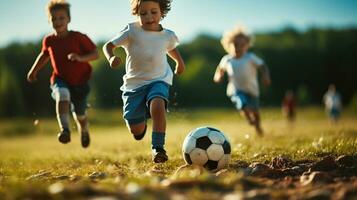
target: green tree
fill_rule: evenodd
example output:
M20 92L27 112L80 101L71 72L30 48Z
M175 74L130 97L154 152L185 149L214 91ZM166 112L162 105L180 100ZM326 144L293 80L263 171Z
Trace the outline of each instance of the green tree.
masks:
M21 88L17 78L13 73L9 70L7 65L3 63L0 63L0 117L11 116L16 116L24 114L24 106L22 88Z

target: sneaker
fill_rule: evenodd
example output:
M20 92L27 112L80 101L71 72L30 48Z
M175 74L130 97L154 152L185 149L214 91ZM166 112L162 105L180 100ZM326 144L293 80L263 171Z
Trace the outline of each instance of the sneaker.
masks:
M166 155L166 151L162 148L155 148L157 149L152 149L152 158L153 162L158 163L163 163L167 161L168 160L168 156Z
M87 148L89 146L90 142L90 137L89 132L85 131L83 132L81 132L81 144L83 148Z
M58 134L58 138L59 142L63 143L64 144L69 143L71 139L70 136L70 130L66 128L64 129L59 133Z
M134 140L142 140L144 137L146 133L147 127L147 126L146 124L144 130L142 134L136 135L134 133L133 137L136 139Z

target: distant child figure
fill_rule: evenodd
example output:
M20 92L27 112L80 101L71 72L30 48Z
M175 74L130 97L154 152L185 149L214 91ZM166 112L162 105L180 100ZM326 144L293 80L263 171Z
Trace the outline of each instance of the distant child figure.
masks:
M176 63L175 74L179 75L184 72L185 66L177 47L178 40L174 32L170 30L163 28L160 22L166 15L170 9L171 5L171 0L131 0L131 8L132 14L138 16L138 21L128 24L119 34L104 45L103 49L104 53L112 68L116 68L122 63L121 59L113 54L113 49L119 47L124 48L126 53L126 73L123 78L124 84L121 86L123 103L123 117L125 120L128 128L136 140L140 140L145 136L147 125L147 119L151 117L153 121L152 134L152 160L156 163L162 163L167 161L168 157L164 148L166 129L166 120L165 113L168 102L170 85L172 85L173 73L168 63L166 55L168 54Z
M282 112L284 116L289 120L287 121L293 122L295 120L296 114L296 102L295 97L293 91L289 90L287 90L283 99L282 104Z
M336 123L339 120L340 116L342 107L342 103L341 96L336 90L336 86L334 84L330 84L328 90L323 97L323 101L325 105L326 110L330 118L332 123Z
M52 96L56 103L56 113L60 131L58 135L58 140L62 143L67 143L71 141L70 132L69 118L71 106L73 108L72 113L77 124L78 130L81 135L81 143L84 148L88 147L90 143L90 139L88 127L88 121L86 113L87 103L87 97L90 89L88 84L91 74L92 69L88 62L97 59L99 56L95 45L86 35L79 32L68 30L68 25L71 19L70 14L70 6L66 1L52 0L47 4L47 10L50 22L54 30L54 32L44 37L42 44L42 49L36 60L27 75L27 81L32 82L37 81L37 74L50 60L52 65L53 70L51 78L51 82Z
M261 127L259 108L259 87L257 78L258 74L257 73L259 69L262 73L262 81L267 87L271 82L269 71L263 60L256 56L254 53L248 52L248 50L252 42L252 36L245 31L243 27L239 26L234 29L224 34L221 40L221 43L228 54L223 57L217 67L214 76L214 82L218 83L222 81L225 72L226 74L227 72L229 81L227 87L227 94L238 110L242 111L250 124L255 127L257 134L261 136L263 135L263 131Z

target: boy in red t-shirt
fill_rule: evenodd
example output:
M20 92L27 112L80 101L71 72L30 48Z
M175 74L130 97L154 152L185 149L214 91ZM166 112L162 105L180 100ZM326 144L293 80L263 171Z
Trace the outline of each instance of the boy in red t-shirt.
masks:
M60 132L57 139L64 144L70 142L69 115L70 109L70 105L73 105L73 116L77 124L78 130L81 134L81 143L84 148L88 147L90 143L90 139L88 129L88 122L86 114L87 98L90 89L88 84L91 74L92 69L88 62L97 59L99 56L95 45L86 35L79 32L68 30L68 25L70 21L70 5L64 1L53 0L48 3L47 9L49 20L55 32L44 37L41 51L27 75L27 79L30 83L36 81L38 71L41 69L51 60L53 70L51 78L51 82L52 96L56 102L56 110L57 118L60 128Z

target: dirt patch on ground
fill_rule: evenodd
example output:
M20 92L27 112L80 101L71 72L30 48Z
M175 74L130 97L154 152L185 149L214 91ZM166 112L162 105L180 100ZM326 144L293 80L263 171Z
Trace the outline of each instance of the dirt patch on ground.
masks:
M228 168L215 173L209 172L198 166L181 166L173 175L169 174L160 166L155 166L142 175L146 177L146 182L126 178L116 170L115 165L111 165L111 170L100 172L92 172L85 176L54 174L50 171L42 171L27 177L20 194L10 196L3 190L3 199L80 199L103 200L134 199L172 199L176 200L195 199L222 199L226 200L245 199L329 199L333 200L350 199L357 199L357 156L345 155L341 156L326 156L317 161L307 160L293 160L284 156L278 156L265 163L249 163L242 161L231 162ZM1 181L7 180L5 176L1 175ZM42 186L37 186L40 181Z

